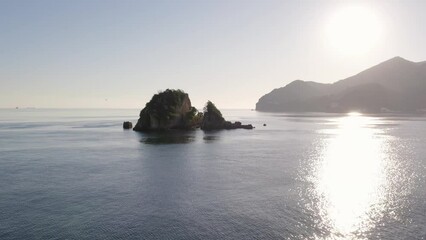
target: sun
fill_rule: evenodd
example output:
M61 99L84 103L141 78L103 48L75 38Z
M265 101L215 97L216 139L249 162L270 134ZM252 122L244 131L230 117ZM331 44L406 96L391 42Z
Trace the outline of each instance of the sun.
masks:
M365 54L375 47L379 42L382 31L382 25L376 13L366 6L348 6L340 9L330 16L329 20L326 25L325 31L326 37L326 43L333 49L341 54L356 55Z

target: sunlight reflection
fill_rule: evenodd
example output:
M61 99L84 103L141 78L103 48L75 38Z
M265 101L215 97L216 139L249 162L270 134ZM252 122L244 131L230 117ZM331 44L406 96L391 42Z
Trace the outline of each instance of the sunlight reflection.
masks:
M326 222L330 229L333 237L346 238L351 238L356 234L367 231L373 225L369 221L382 211L377 207L381 206L380 202L384 201L384 187L386 184L385 167L386 155L384 139L378 136L379 130L373 126L375 119L370 117L363 116L358 113L352 113L347 116L338 120L336 129L326 131L334 136L328 140L322 154L316 173L316 191L321 200L319 208L321 218Z

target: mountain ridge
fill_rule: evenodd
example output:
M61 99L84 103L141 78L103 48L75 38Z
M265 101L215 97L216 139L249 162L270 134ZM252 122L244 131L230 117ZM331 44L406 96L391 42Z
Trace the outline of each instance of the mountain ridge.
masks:
M390 111L401 112L415 112L426 108L426 74L426 61L422 62L413 62L397 56L367 69L347 78L331 83L321 83L310 81L295 80L283 87L274 89L269 93L262 96L256 104L256 110L270 112L343 112L354 111L369 112L373 113Z

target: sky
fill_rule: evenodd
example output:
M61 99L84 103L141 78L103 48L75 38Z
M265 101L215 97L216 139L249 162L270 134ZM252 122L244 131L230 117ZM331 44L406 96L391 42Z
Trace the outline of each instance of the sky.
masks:
M161 1L121 0L0 0L0 108L28 107L47 108L143 108L152 95L168 88L181 89L189 94L193 107L202 108L207 100L211 100L220 108L253 108L260 97L276 88L282 87L296 79L326 83L331 83L348 77L395 56L400 56L413 62L426 61L426 1L345 1L201 0L194 1L180 0ZM344 10L358 8L362 11Z

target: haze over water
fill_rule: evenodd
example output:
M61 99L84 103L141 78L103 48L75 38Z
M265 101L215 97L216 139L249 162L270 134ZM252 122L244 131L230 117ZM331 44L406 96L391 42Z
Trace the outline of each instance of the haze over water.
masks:
M426 124L424 116L390 116L350 114L335 115L325 114L276 114L242 110L223 111L225 118L254 124L257 129L208 132L196 131L146 134L122 130L121 124L125 120L136 121L138 110L62 110L15 109L0 111L0 239L367 239L424 239L426 235Z

